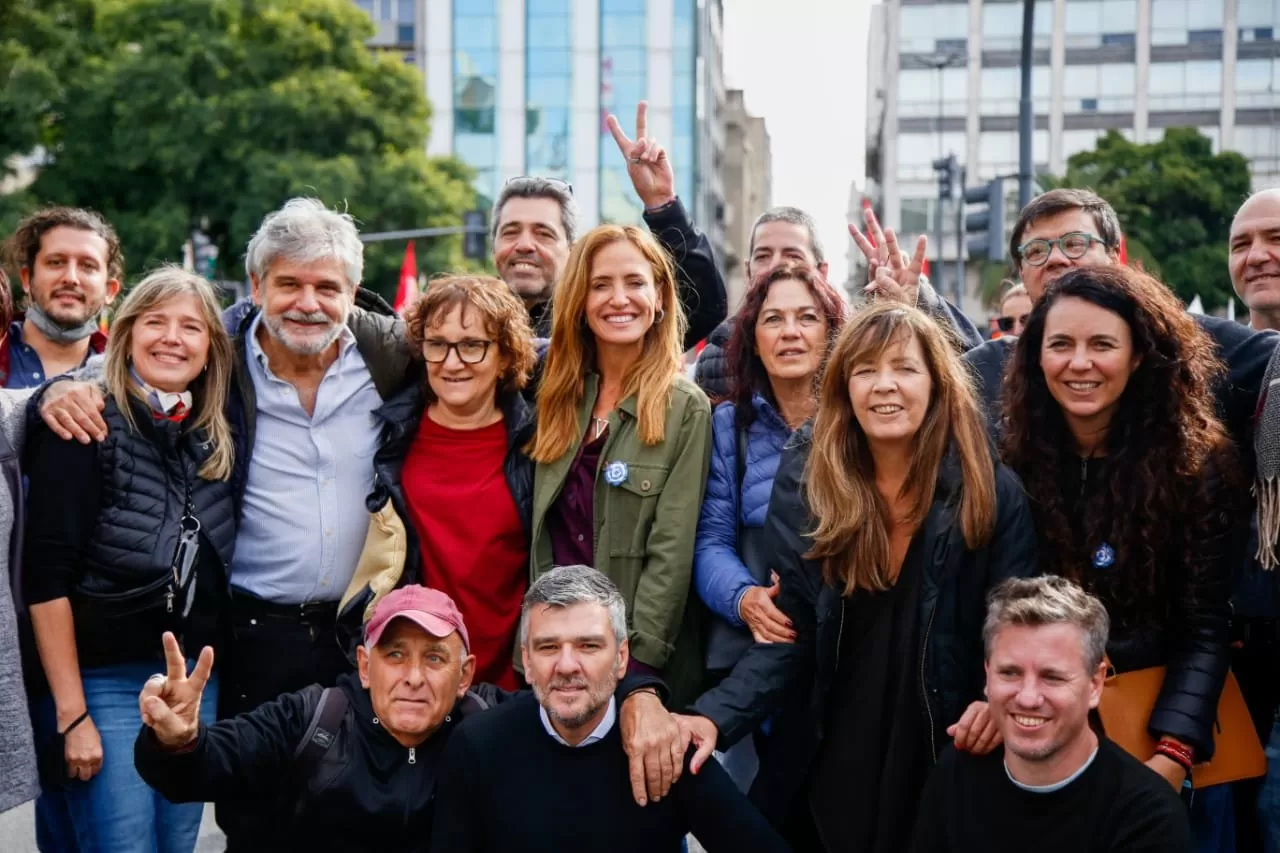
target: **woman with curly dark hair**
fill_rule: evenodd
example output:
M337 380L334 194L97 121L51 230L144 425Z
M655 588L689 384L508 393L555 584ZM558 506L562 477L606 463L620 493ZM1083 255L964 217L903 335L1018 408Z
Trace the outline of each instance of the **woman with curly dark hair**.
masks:
M1145 763L1179 789L1191 763L1211 757L1216 707L1228 668L1228 600L1231 560L1243 558L1234 503L1243 492L1233 448L1214 412L1210 386L1222 368L1213 353L1213 344L1170 291L1148 275L1122 266L1073 269L1051 284L1030 315L1006 373L1004 456L1025 484L1032 503L1044 571L1072 578L1102 598L1113 624L1107 652L1117 672L1163 665L1169 669L1148 726L1159 746Z

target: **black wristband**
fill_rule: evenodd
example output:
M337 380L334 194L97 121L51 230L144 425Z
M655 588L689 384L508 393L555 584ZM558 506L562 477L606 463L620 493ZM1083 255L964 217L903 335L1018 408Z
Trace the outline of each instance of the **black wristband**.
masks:
M68 734L87 719L89 718L90 714L88 710L83 713L70 724L60 733L63 737Z

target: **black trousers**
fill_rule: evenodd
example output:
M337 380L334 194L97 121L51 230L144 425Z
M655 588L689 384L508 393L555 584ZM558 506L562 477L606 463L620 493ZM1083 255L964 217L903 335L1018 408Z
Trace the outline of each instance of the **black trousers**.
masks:
M219 719L229 717L251 710L280 696L316 683L331 687L339 676L354 668L340 645L335 630L336 604L278 605L235 591L231 600L231 640L228 653L220 663ZM280 803L249 799L216 802L216 821L227 837L227 853L242 853L276 849L275 832L281 821Z

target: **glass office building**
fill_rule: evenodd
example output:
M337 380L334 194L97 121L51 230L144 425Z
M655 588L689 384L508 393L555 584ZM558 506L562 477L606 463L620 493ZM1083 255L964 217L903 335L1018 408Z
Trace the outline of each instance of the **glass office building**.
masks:
M1213 141L1214 150L1235 149L1250 159L1255 187L1280 186L1280 129L1277 125L1280 0L1038 0L1035 6L1033 87L1033 158L1037 168L1061 175L1071 154L1093 148L1098 136L1113 129L1138 142L1157 141L1167 127L1196 127ZM885 222L909 233L934 233L937 186L932 159L953 152L967 168L969 185L1017 172L1022 3L1011 0L891 0L873 8L870 58L868 70L868 174L879 186ZM955 240L944 241L944 257L955 258Z
M649 133L667 147L677 173L677 192L718 249L722 246L723 190L720 175L723 146L722 118L724 93L721 71L721 0L357 0L379 27L373 45L403 52L406 60L422 67L433 112L430 154L455 154L477 170L476 189L490 201L510 177L534 173L571 182L586 223L639 221L643 209L630 184L624 160L605 124L607 114L616 114L631 135L639 100L649 102Z

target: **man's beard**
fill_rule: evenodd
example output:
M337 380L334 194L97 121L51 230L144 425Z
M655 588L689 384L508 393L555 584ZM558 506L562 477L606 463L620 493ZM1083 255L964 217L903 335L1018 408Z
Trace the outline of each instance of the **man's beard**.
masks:
M264 315L264 323L272 337L293 353L306 356L322 353L338 339L345 324L345 319L341 322L336 322L322 311L306 312L290 310L276 316ZM322 322L328 326L325 336L316 338L297 339L291 335L284 325L286 320L303 323L318 324Z
M575 729L581 727L607 705L616 688L616 680L609 678L603 684L592 685L583 677L567 679L554 679L545 689L533 684L535 696L547 712L549 717L569 729ZM563 716L547 703L552 690L565 687L586 687L587 701L585 709L571 716Z

